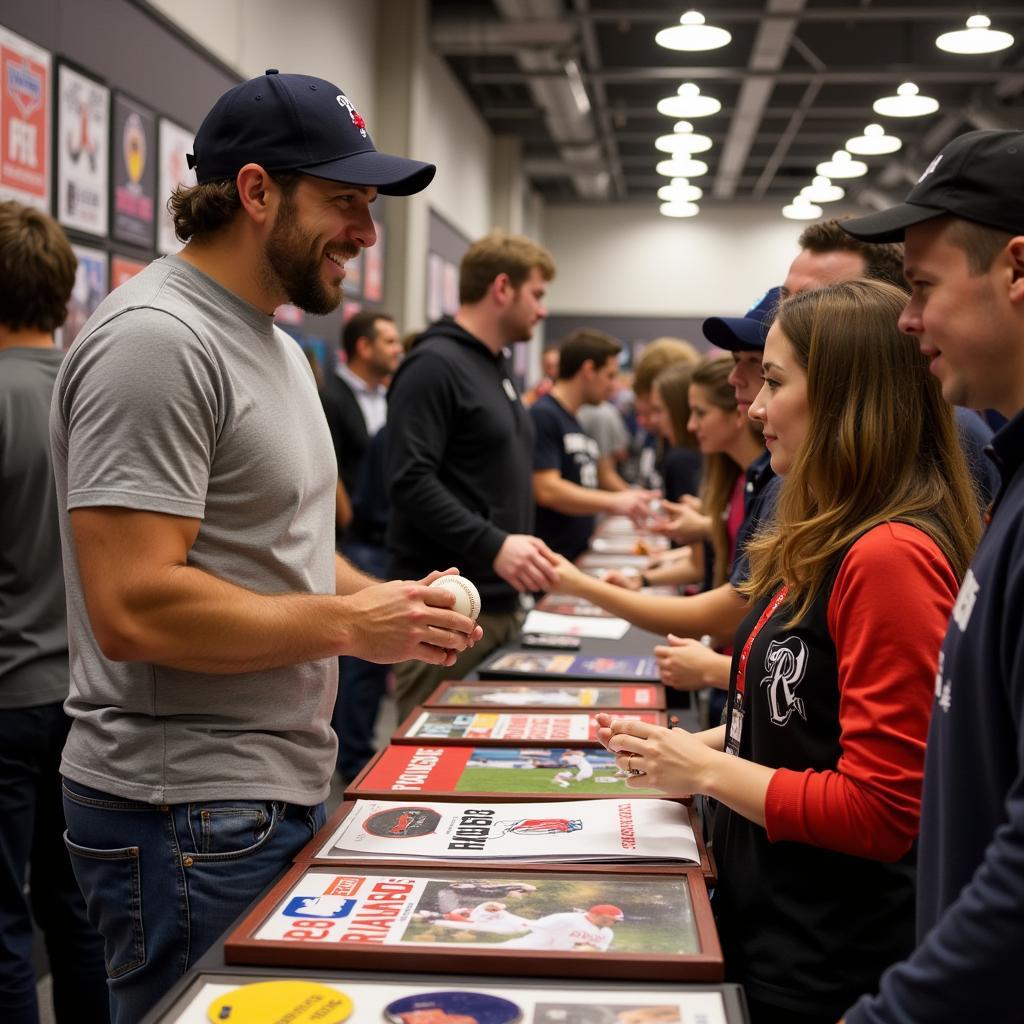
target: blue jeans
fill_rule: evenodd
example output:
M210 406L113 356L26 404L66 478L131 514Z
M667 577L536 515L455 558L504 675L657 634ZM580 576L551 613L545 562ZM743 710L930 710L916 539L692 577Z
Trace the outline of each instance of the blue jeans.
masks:
M134 1024L214 942L269 883L278 877L326 819L322 803L314 808L261 800L224 800L160 806L122 799L64 779L64 808L68 827L65 839L91 919L104 938L113 1024Z
M107 1022L108 1000L101 938L87 920L86 908L61 837L65 827L60 794L59 761L70 723L59 702L32 707L0 710L0 1020L7 1024L38 1024L35 974L32 967L33 919L43 933L52 972L54 1005L57 1021ZM31 887L25 896L26 869Z
M357 775L374 754L374 731L377 717L386 686L390 666L373 663L349 656L340 656L339 661L339 688L331 723L339 739L337 769L341 778L350 780ZM381 579L386 578L388 549L348 539L342 545L342 553L359 569Z

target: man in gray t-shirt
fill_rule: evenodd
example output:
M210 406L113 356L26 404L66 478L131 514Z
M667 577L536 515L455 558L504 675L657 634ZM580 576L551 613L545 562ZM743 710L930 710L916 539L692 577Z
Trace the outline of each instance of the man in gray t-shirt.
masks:
M184 251L152 265L102 302L74 342L57 381L50 420L64 546L72 673L68 710L74 721L62 761L69 848L90 907L105 936L113 1018L135 1022L292 858L322 821L337 745L330 726L340 653L388 664L413 658L444 666L481 635L471 620L454 612L451 594L424 581L378 583L333 553L337 463L312 376L300 347L273 324L273 310L286 300L321 315L340 303L344 263L376 240L369 205L379 193L405 195L420 191L433 178L433 166L377 152L352 101L329 81L271 71L221 96L197 132L193 162L199 184L176 192L169 204Z
M0 1021L34 1021L38 1012L33 957L33 924L43 931L49 956L57 1021L108 1019L102 939L90 924L63 840L64 819L60 796L59 758L70 723L61 706L68 693L68 651L58 515L48 437L48 417L53 386L63 354L54 347L53 331L62 324L75 277L76 259L62 228L40 211L10 201L0 203L0 422L0 952Z

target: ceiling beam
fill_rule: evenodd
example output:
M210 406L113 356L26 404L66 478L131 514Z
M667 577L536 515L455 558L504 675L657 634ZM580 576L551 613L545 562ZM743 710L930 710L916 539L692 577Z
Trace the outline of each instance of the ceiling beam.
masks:
M951 30L963 24L967 10L964 6L902 6L882 8L862 4L855 7L822 7L806 9L800 17L803 22L850 22L854 21L949 22ZM675 23L671 12L661 8L637 6L628 8L595 10L591 16L595 21L618 23L655 23L666 26ZM759 23L766 19L787 17L784 13L770 13L761 8L733 8L716 6L708 12L708 19L712 24L750 22ZM1024 6L997 6L985 5L984 11L996 26L1000 22L1019 22L1024 20ZM686 6L681 3L680 11Z
M908 77L919 83L952 84L981 83L1000 83L1009 77L1020 78L1020 72L1015 70L986 68L964 69L935 68L931 69L902 65L894 68L866 67L830 68L825 71L812 70L758 71L743 67L670 66L619 68L596 71L589 77L607 84L632 84L654 82L680 82L684 80L734 82L742 82L749 78L766 78L777 84L794 84L803 85L822 79L829 84L874 84L905 81ZM531 78L554 78L565 77L561 70L530 72L469 72L468 79L475 84L506 85L526 84Z

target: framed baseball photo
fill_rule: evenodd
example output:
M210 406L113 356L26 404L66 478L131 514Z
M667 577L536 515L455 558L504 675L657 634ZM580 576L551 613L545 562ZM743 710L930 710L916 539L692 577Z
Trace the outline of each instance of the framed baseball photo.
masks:
M477 669L478 677L490 680L515 678L549 680L616 681L637 681L660 682L657 660L652 656L587 655L568 653L552 653L536 650L511 650L503 649L490 656Z
M748 1021L741 989L737 985L633 983L508 978L497 984L465 977L325 971L314 974L296 969L201 971L182 980L151 1012L141 1024L207 1024L211 1021L248 1020L247 1009L255 1005L268 1019L293 1021L297 1024L416 1024L420 1022L470 1019L495 1024L741 1024Z
M395 732L391 743L441 743L448 744L521 746L526 743L548 745L558 744L587 747L598 747L596 717L585 711L568 711L562 712L457 710L417 707ZM615 717L636 720L663 726L668 724L666 712L624 710Z
M494 801L525 801L540 802L618 797L679 799L686 794L670 794L651 788L626 787L630 775L619 772L614 754L601 747L576 747L569 745L474 746L417 744L392 744L377 753L345 791L346 799L372 798L397 799L421 797L435 799L478 799L484 797Z
M664 685L652 683L561 683L549 685L542 683L527 683L513 679L483 681L463 680L442 682L423 704L424 708L455 707L545 710L550 708L605 710L620 709L666 709Z
M251 910L225 941L225 960L231 964L284 965L325 968L380 969L507 976L570 977L675 981L717 981L723 978L723 961L703 878L699 869L624 874L591 864L530 873L515 869L404 869L299 863L285 875Z

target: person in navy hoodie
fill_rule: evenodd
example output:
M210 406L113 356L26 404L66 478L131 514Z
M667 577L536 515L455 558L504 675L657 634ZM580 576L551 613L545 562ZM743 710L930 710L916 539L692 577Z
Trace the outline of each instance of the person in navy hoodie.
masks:
M974 408L993 408L1010 420L993 439L994 456L1002 471L1002 486L992 507L990 523L959 592L938 660L926 765L919 862L916 952L883 975L878 995L861 999L846 1015L846 1024L942 1024L969 1019L991 1023L1022 1020L1019 974L1024 948L1024 521L1024 149L1024 132L976 131L957 137L933 160L901 206L843 224L853 236L874 241L905 240L905 274L913 292L899 324L917 339L949 402Z

